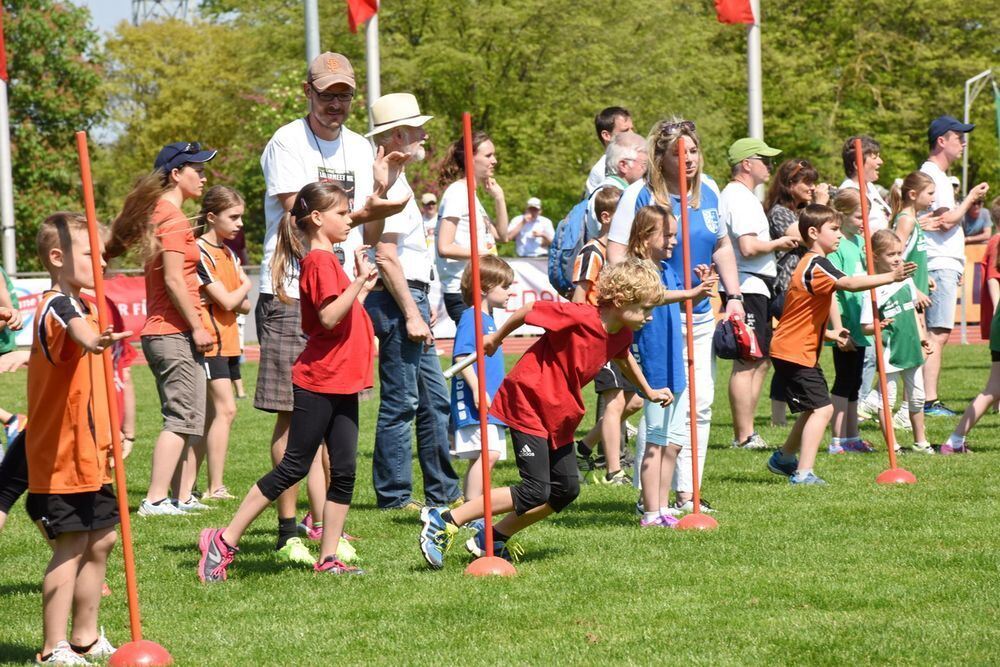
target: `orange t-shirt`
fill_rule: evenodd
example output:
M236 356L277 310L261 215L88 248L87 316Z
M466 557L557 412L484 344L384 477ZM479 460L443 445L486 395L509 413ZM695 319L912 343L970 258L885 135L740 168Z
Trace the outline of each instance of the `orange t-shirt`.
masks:
M84 352L68 335L68 325L74 319L83 317L95 332L99 330L96 313L84 302L57 291L45 291L36 309L34 336L28 366L28 411L33 417L26 435L26 454L28 466L28 488L31 493L64 494L98 491L103 484L110 483L109 453L111 444L111 428L107 396L100 356Z
M837 280L845 276L827 258L814 252L807 252L798 263L788 287L783 312L770 346L770 356L807 367L817 366L824 331L828 318Z
M163 249L144 266L147 306L147 318L140 336L168 335L190 331L191 327L175 307L166 290L162 254L170 251L183 254L183 274L190 303L200 311L201 307L197 270L200 254L191 226L181 210L168 201L161 199L157 204L150 222L156 229L156 236Z
M213 337L213 348L204 354L207 357L221 356L228 357L238 356L242 353L236 312L227 310L212 300L203 289L201 317L203 326ZM200 237L196 242L200 252L200 261L197 268L199 283L203 287L219 281L228 292L236 289L241 285L240 262L232 250L225 245L217 246Z

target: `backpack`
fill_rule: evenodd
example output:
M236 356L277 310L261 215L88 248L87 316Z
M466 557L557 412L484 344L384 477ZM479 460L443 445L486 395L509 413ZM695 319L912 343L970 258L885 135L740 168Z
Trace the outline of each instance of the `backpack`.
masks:
M558 223L554 236L549 248L548 263L548 277L551 284L562 297L570 299L574 290L573 273L575 260L581 249L587 240L586 218L588 211L589 197L585 197L572 208L563 220Z

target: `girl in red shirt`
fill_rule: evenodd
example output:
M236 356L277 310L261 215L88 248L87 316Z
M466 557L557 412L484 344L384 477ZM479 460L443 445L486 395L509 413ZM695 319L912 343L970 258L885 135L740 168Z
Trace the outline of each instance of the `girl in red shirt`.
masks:
M198 572L202 582L225 581L227 568L236 553L238 541L250 525L281 493L305 477L320 445L325 439L330 459L330 482L323 517L325 528L321 543L321 556L313 569L333 574L363 574L360 569L345 564L337 555L354 485L358 435L358 393L373 386L374 329L362 303L377 279L377 270L368 259L365 245L354 253L358 278L349 280L333 245L345 241L352 226L346 193L338 186L329 182L307 184L298 194L293 206L280 225L276 250L271 268L279 299L286 300L283 288L285 275L298 263L302 328L309 340L292 368L294 403L287 448L281 462L252 488L229 525L223 529L204 529L199 538L201 555Z

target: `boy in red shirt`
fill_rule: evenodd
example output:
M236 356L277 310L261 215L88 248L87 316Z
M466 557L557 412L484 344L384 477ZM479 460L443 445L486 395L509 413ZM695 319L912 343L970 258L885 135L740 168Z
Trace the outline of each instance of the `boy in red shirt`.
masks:
M130 331L114 334L111 327L99 333L96 314L79 296L81 289L95 286L85 218L77 213L55 213L41 224L37 238L38 252L51 277L53 286L42 297L35 313L35 332L28 367L28 407L31 414L49 416L33 420L25 445L28 468L27 512L51 541L54 553L44 576L42 588L44 644L38 664L90 664L89 660L109 658L115 649L98 630L97 616L108 556L116 541L115 525L119 522L115 495L109 477L110 422L107 395L98 355L106 348L131 335ZM67 642L67 623L72 612L73 630Z
M614 360L627 378L651 400L667 406L674 398L668 389L651 389L629 350L633 333L651 319L651 310L662 302L664 290L658 271L647 261L631 258L602 272L599 282L598 305L536 301L522 306L494 334L484 337L484 352L492 355L504 338L526 322L546 331L524 355L505 378L490 406L490 413L509 426L521 482L515 486L492 489L492 512L507 515L493 527L494 555L512 559L505 543L517 532L568 506L580 492L573 446L575 431L585 412L582 390L609 360ZM420 547L427 562L435 569L443 567L443 557L460 526L484 516L484 501L482 497L469 501L455 509L425 507L421 513ZM485 535L482 528L465 545L476 556L484 555Z
M821 485L827 483L812 472L818 449L833 412L828 386L818 362L824 334L831 340L844 342L850 338L849 330L842 327L835 331L826 329L834 292L840 290L859 292L903 280L916 269L916 264L901 265L891 272L874 275L845 276L825 256L837 250L842 238L839 213L827 206L812 204L803 209L799 219L799 231L808 251L798 263L786 293L786 300L780 323L771 343L770 354L775 372L784 388L790 411L799 415L783 446L768 459L767 466L772 473L788 476L791 484Z

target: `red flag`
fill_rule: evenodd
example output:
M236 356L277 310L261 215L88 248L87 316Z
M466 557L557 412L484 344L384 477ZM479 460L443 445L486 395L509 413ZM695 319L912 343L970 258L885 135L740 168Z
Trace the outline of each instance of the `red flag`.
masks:
M348 18L349 27L352 33L357 33L359 26L364 23L377 13L378 9L378 0L347 0Z
M7 61L6 57L4 33L3 17L4 11L2 6L0 6L0 77L4 82L8 82L9 78L7 68Z
M752 24L756 23L751 6L750 0L715 0L715 4L718 20L723 23L732 24Z

